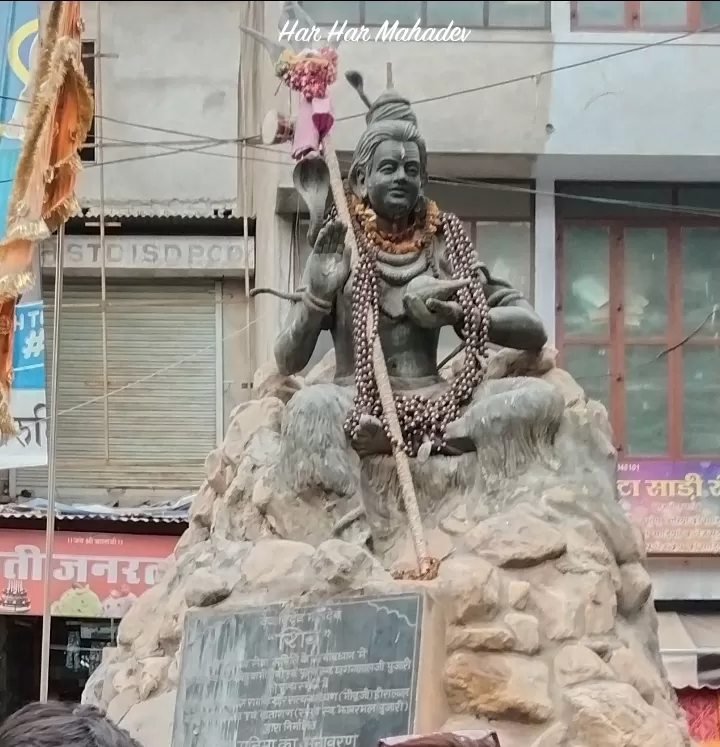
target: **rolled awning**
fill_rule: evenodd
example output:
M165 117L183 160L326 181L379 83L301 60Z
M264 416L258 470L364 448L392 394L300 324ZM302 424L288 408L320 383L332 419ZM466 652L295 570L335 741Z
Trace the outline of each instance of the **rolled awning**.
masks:
M720 689L720 614L690 614L670 612L660 612L658 616L658 635L661 655L667 671L670 682L675 689L692 688L696 689L703 688Z

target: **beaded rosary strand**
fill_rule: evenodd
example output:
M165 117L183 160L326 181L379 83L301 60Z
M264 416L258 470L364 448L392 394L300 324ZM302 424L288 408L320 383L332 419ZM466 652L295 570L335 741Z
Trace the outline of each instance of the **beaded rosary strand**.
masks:
M353 440L358 434L361 416L366 414L380 419L386 434L394 448L401 447L409 457L415 457L425 441L429 440L432 453L438 453L447 446L445 432L448 424L460 417L462 407L470 401L475 390L484 378L489 338L489 311L472 243L458 217L451 213L440 213L440 221L453 280L469 280L469 285L457 290L457 299L463 311L462 333L466 343L465 364L462 371L453 378L448 389L434 400L421 395L393 394L404 442L399 445L391 434L380 400L372 362L372 344L378 332L379 303L376 261L377 249L353 220L359 251L352 291L352 311L356 393L353 406L344 424L347 435ZM372 313L373 328L369 336L365 322ZM335 220L337 215L334 207L327 220Z

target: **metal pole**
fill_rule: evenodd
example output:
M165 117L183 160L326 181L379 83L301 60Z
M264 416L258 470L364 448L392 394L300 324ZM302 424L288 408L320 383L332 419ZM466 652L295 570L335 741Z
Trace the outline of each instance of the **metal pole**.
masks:
M243 226L245 263L244 282L246 309L246 352L248 364L248 383L252 383L254 374L253 357L253 348L251 338L251 319L252 301L250 296L249 243L249 226L248 213L249 209L247 163L247 144L243 141L241 157L243 200ZM245 102L243 99L243 111Z
M65 233L63 224L57 231L55 287L53 309L53 348L50 383L50 411L47 429L48 435L48 498L47 503L45 560L43 578L43 617L41 647L40 702L48 701L51 619L51 583L52 577L55 517L56 467L56 457L60 337L60 322L63 286L64 242Z
M252 42L248 45L243 43L246 38L241 34L241 40L238 73L238 128L240 153L239 188L242 192L243 241L244 249L244 283L246 310L246 331L245 335L247 366L247 383L251 384L255 373L253 349L250 329L252 314L252 300L250 296L249 235L249 193L247 163L248 110L249 104L247 86L247 80L244 76L244 65L253 65L250 56L246 49L254 49ZM255 27L255 11L259 6L253 3L247 5L247 26ZM243 13L241 9L240 15L241 25L243 20Z
M97 1L97 31L96 66L97 78L95 96L97 142L100 146L96 149L98 154L100 203L99 231L100 245L101 275L101 313L102 335L103 389L105 453L106 464L110 462L109 421L109 404L107 314L106 287L106 252L105 229L105 193L104 170L104 148L102 106L102 98L103 94L102 79L103 58L101 53L102 41L102 25L101 0Z

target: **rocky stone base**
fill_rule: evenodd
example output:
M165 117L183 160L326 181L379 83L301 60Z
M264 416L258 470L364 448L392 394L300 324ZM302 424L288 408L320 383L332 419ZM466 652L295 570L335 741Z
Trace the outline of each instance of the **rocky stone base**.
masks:
M327 598L346 593L377 594L423 587L441 602L447 625L444 687L450 719L438 729L495 729L504 747L690 747L684 718L660 661L650 579L644 567L643 542L617 503L614 486L614 460L606 414L600 404L589 402L568 374L555 368L551 350L537 361L503 351L490 365L495 378L520 375L543 378L561 394L566 405L549 456L504 475L488 474L482 454L453 458L436 457L413 468L432 553L442 561L438 578L430 582L394 581L390 571L413 558L405 520L397 495L392 458L378 457L363 461L361 483L344 496L319 490L292 495L280 464L287 400L307 382L265 374L256 384L258 398L236 409L224 445L207 457L208 478L193 506L191 525L180 541L162 582L144 594L120 624L118 642L86 687L85 700L97 704L150 747L168 747L184 614L195 606L222 610L308 596ZM325 380L332 367L326 362L314 378Z

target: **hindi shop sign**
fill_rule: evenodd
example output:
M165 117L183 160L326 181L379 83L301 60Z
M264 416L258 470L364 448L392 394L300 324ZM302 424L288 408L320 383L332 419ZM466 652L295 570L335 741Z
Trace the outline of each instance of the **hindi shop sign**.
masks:
M720 463L652 460L639 462L625 461L618 464L617 487L621 503L631 518L644 532L647 554L660 555L720 555Z
M186 618L172 743L174 747L359 747L378 744L381 738L414 733L422 613L425 600L419 593L392 596L334 600L312 605L278 604L249 610L219 614L189 612Z
M108 273L117 275L125 273L172 276L193 274L216 275L227 277L243 277L245 270L245 237L171 236L164 237L150 236L112 236L105 239L105 266ZM100 271L102 263L100 242L98 236L79 236L67 235L65 239L65 271L77 274L94 274ZM43 268L50 269L55 265L55 239L41 243L41 259ZM249 270L254 272L255 264L254 237L248 237Z
M55 531L51 586L52 615L69 617L122 618L137 597L160 580L167 558L174 550L177 537L161 536L87 533ZM0 595L0 613L43 615L43 584L46 571L44 531L0 529L0 565L4 578Z

